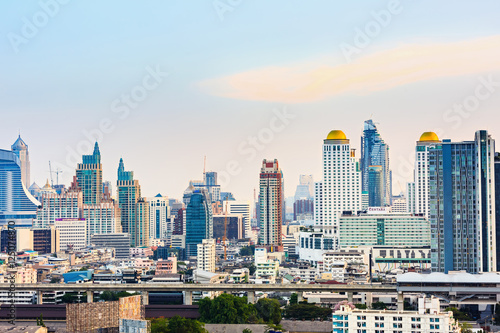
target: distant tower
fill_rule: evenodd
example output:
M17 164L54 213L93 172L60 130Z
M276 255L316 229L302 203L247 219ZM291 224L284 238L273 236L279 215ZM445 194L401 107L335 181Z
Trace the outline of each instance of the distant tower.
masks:
M77 164L76 179L78 184L83 193L83 204L99 204L102 200L103 195L101 155L100 154L98 143L96 141L93 153L92 155L82 155L82 163Z
M362 191L367 191L369 195L375 193L369 191L370 168L372 166L381 166L381 178L383 188L382 197L382 204L379 206L387 206L391 205L392 191L392 187L391 174L389 166L389 147L382 138L377 128L371 119L364 122L364 128L363 135L361 138L361 153L360 166L362 173ZM380 200L377 198L369 198L370 203Z
M116 195L117 197L119 206L121 210L122 233L130 233L130 242L133 247L139 246L143 237L142 235L137 235L136 231L137 213L137 204L141 196L141 189L138 180L133 180L133 171L124 171L124 165L122 157L119 163ZM142 203L141 205L141 209L146 209ZM149 235L149 229L148 231L148 237Z
M186 238L186 251L188 256L197 256L197 245L202 243L203 239L209 239L213 237L213 222L212 207L210 203L209 195L205 189L198 189L193 191L186 209L186 228L185 232Z
M30 180L30 166L28 146L22 139L19 134L18 138L15 142L11 147L12 151L16 154L20 161L21 165L21 180L27 189L31 185Z
M424 132L416 144L415 164L414 175L414 182L408 183L407 192L407 209L409 213L422 214L429 220L430 203L429 196L430 189L429 180L430 175L429 170L429 150L435 145L441 142L438 137L434 132Z
M282 246L282 231L284 199L283 184L283 174L276 159L274 161L263 159L260 175L259 208L260 213L259 220L259 245Z

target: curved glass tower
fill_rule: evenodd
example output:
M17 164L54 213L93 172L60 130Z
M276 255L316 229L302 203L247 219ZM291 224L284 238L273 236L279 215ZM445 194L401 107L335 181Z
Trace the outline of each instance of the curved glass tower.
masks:
M5 225L10 221L14 221L16 226L32 226L33 221L36 217L36 211L40 203L31 195L22 181L22 173L21 162L15 152L0 149L0 225Z
M186 209L186 248L188 256L197 256L197 244L201 244L203 239L208 239L213 237L213 221L211 204L208 199L208 195L201 190L194 190Z

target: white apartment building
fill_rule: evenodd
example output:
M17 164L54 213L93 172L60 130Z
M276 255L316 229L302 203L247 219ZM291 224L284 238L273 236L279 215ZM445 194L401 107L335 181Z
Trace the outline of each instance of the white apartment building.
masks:
M82 209L83 217L86 221L87 245L90 245L91 235L98 234L121 233L122 228L121 225L121 216L119 206L112 201L102 201L97 204L84 204Z
M341 302L335 307L333 315L333 333L345 333L349 332L366 333L412 333L416 332L425 333L459 333L460 329L451 312L441 312L439 299L435 298L428 299L420 298L418 303L419 307L419 311L399 311L377 310L361 310L357 309L351 304L345 301Z
M299 255L302 260L307 260L311 262L321 261L324 250L338 250L339 226L340 214L345 211L359 212L362 208L361 173L358 161L355 156L354 149L351 149L350 142L341 130L332 130L324 141L322 151L323 181L315 183L314 232L302 232L300 236L299 249Z
M197 269L200 270L209 272L214 273L215 271L216 247L216 244L214 239L204 239L201 244L197 244Z
M397 197L393 197L392 204L391 208L392 207L391 211L394 213L403 213L407 212L408 208L407 207L407 201L405 196L403 195Z
M71 218L75 219L80 218L81 210L83 203L83 197L82 192L71 191L59 194L54 191L46 191L38 197L41 204L41 208L37 209L37 217L33 224L36 227L47 227L54 224L56 219L61 218ZM44 188L48 187L52 189L48 183Z
M169 200L167 196L163 196L160 194L155 195L157 196L150 198L146 198L149 203L150 225L150 230L149 234L151 239L168 239L171 237L173 230L173 226L171 222L170 215L170 211Z
M276 277L278 273L280 262L278 258L272 259L268 258L267 248L256 248L254 258L255 256L255 263L256 269L255 274L255 278L258 279L269 276Z
M433 145L440 142L438 136L432 132L424 132L416 144L415 164L414 175L414 182L408 184L407 189L407 206L408 212L418 214L423 214L428 220L430 207L429 194L430 189L429 184L429 148Z
M60 240L60 250L63 251L68 250L66 249L79 250L85 248L87 244L86 227L86 223L85 219L55 219L55 227L59 230Z

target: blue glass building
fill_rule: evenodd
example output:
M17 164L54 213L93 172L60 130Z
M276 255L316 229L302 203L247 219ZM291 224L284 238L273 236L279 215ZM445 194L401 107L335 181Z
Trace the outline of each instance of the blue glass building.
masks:
M102 200L102 170L101 157L98 144L96 141L92 155L82 155L82 163L77 164L76 176L79 188L81 189L83 196L83 204L99 204Z
M137 226L137 205L138 201L141 197L141 192L139 182L133 179L133 171L124 171L124 165L123 160L121 157L119 164L117 175L118 176L117 185L117 196L119 207L121 211L121 224L123 233L129 233L131 245L133 247L140 246L141 242L141 237L138 237ZM147 228L149 228L148 224Z
M433 271L448 273L453 270L464 270L470 273L478 273L496 271L496 228L494 169L494 141L486 131L482 130L476 132L474 141L454 142L444 139L442 143L437 143L429 149L429 183L430 211L429 218L431 226L431 259Z
M3 150L0 149L0 226L6 225L10 221L14 221L16 226L31 227L34 219L36 218L36 213L37 207L41 205L29 192L22 182L21 169L21 163L17 155L13 151Z
M201 244L203 239L208 239L213 237L213 220L211 203L208 194L203 190L194 190L190 198L189 204L187 205L186 212L186 248L187 256L197 256L197 244Z
M389 147L382 138L377 128L371 119L364 122L364 128L363 135L361 138L361 153L360 166L362 174L362 191L367 191L370 196L369 185L369 170L370 166L382 166L383 202L381 206L387 206L391 205L392 189L392 185L391 172L389 168Z
M383 174L383 170L382 166L375 166L371 165L373 166L369 166L368 173L368 199L370 207L380 207L384 206L384 185L383 181L384 179Z

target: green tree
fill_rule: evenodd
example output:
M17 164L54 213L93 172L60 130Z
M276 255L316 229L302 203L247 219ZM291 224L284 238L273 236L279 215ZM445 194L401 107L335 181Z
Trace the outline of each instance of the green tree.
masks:
M151 319L151 333L169 333L168 326L168 320L163 317L159 317L161 318L155 318Z
M77 300L77 296L71 293L66 293L62 296L61 301L64 303L75 303Z
M43 319L43 315L42 312L38 318L37 316L37 326L46 327L46 325L44 323Z
M207 298L200 300L199 305L200 321L208 323L235 324L250 323L254 323L258 321L257 312L253 304L247 304L247 297L239 297L229 294L223 294L213 299Z
M168 320L167 328L169 333L208 333L208 331L204 328L204 324L196 320L189 319L183 318L177 315ZM152 333L158 333L153 331L152 331Z
M247 328L246 328L241 332L244 333L253 333L252 330L251 330Z
M250 246L242 247L240 250L239 254L242 256L251 256L255 254L255 246L253 245Z
M471 321L472 319L467 312L458 309L454 307L449 307L444 310L446 311L451 311L453 312L453 316L456 320L461 321Z
M330 318L332 311L330 308L319 307L313 304L301 303L295 304L290 306L285 309L284 317L288 319L303 320L312 320L314 319L327 320Z
M263 319L265 323L272 323L278 325L281 321L282 317L280 303L276 299L260 298L255 306L258 316Z
M293 305L298 303L298 294L296 293L292 293L290 299L290 305Z
M367 309L367 305L366 304L356 303L358 304L354 304L357 309Z
M466 322L459 322L459 326L461 329L461 333L472 333L472 325Z
M387 309L387 305L383 302L380 301L372 303L372 309L383 310L383 309Z

